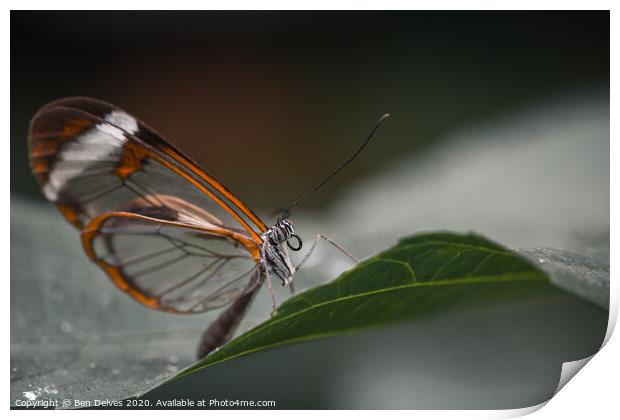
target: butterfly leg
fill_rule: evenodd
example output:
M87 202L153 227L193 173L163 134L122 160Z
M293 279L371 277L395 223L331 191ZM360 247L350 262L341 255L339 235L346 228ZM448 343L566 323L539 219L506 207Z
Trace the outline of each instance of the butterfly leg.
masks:
M273 289L271 280L270 275L267 271L266 274L266 278L269 291L271 295L272 301L272 307L271 316L273 316L275 312L276 308L276 301Z
M322 239L326 241L336 248L357 264L359 260L352 256L350 252L349 252L341 246L331 239L327 237L320 233L317 233L313 242L310 249L295 268L293 272L297 272L307 261L313 252L320 239Z
M265 274L265 276L270 294L271 294L272 302L272 308L271 315L272 317L275 312L276 306L276 302L272 284L268 266L267 265L266 260L267 262L265 247L263 247L261 252L262 254L262 267Z

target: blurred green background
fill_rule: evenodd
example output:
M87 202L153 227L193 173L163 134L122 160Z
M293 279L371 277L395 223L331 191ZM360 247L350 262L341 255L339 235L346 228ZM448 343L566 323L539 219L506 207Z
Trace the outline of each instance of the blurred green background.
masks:
M352 152L381 113L390 112L393 116L367 153L306 204L309 208L330 202L347 184L391 164L399 155L420 153L452 130L519 109L537 100L563 91L609 85L609 14L605 12L93 12L13 12L11 46L11 192L42 198L27 166L27 121L41 105L53 99L73 95L91 96L109 101L133 113L166 136L262 214L288 204L311 187Z

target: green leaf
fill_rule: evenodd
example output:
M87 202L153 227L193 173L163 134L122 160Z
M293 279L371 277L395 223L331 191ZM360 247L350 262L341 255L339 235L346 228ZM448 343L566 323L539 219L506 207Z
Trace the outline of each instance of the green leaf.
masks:
M363 330L384 324L415 319L439 310L448 310L465 305L475 305L504 302L508 300L529 298L546 294L554 290L545 274L525 259L486 239L474 234L442 233L419 234L403 239L394 247L357 265L332 282L312 289L293 297L282 304L272 318L245 333L179 374L177 378L207 367L259 351L287 344Z

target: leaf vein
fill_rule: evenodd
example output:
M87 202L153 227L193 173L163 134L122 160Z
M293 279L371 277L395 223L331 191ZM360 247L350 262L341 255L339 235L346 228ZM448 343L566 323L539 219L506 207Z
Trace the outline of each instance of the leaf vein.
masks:
M380 261L389 263L393 263L405 266L409 272L413 280L413 281L417 281L415 272L408 261L403 261L395 259L382 257L377 257L373 260L376 261Z

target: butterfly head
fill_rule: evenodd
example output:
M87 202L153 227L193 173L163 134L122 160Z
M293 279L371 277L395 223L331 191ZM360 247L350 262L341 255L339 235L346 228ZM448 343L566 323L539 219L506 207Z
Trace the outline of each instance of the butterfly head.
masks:
M299 251L302 247L303 244L301 238L295 233L293 225L291 221L286 218L279 218L274 226L269 229L266 233L270 239L277 244L281 244L285 242L290 249L294 251ZM291 243L291 239L295 239L297 242L297 246L293 246Z

